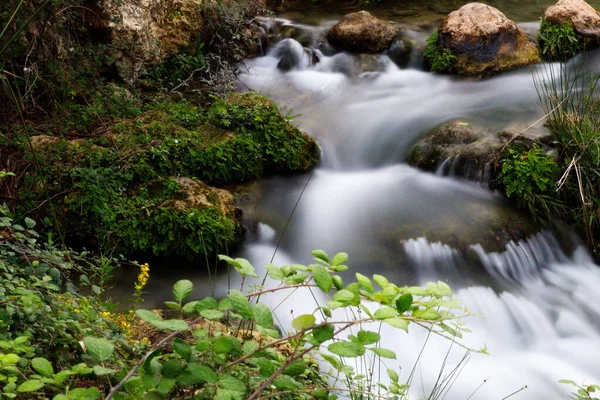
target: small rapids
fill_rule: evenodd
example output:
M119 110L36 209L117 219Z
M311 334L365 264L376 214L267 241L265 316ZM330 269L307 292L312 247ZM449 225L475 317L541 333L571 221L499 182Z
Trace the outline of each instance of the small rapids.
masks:
M368 56L332 52L322 38L330 22L316 26L295 24L288 20L264 20L265 30L281 29L286 26L301 30L305 36L282 40L270 47L264 57L248 60L241 78L244 85L275 100L299 127L318 140L322 149L322 163L314 173L302 176L269 178L253 187L254 201L243 208L252 231L242 254L260 270L275 253L275 264L309 263L311 249L321 248L331 254L341 251L349 252L351 271L366 274L381 273L399 285L423 284L429 281L447 281L474 315L464 322L473 332L465 336L465 343L474 349L485 345L491 355L465 353L458 345L427 335L426 331L413 326L409 334L382 331L383 346L393 349L400 358L379 367L398 368L404 381L414 372L410 393L416 398L428 398L440 376L445 377L444 399L501 399L514 393L511 399L566 399L572 388L557 382L562 379L591 383L600 378L600 304L595 300L600 284L600 270L583 247L572 241L569 252L555 231L527 230L527 238L512 236L514 231L507 227L528 219L502 197L475 182L455 178L451 160L440 166L436 175L407 166L406 158L416 141L432 128L448 120L466 118L493 130L516 124L526 126L543 117L530 69L515 71L484 80L449 77L422 71L418 55L411 54L405 65L399 65L392 54ZM280 325L289 326L292 316L314 311L317 302L327 302L324 297L298 289L288 298L282 292L263 298L276 308ZM422 41L424 33L416 31L408 34ZM537 68L554 68L548 64Z

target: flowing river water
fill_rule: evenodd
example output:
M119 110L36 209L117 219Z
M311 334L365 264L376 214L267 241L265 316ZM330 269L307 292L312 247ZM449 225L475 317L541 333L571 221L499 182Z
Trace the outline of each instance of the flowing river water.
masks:
M437 75L423 70L417 49L401 68L383 54L376 59L376 72L363 72L355 56L344 53L325 55L320 37L334 21L314 22L310 25L283 19L262 20L267 32L291 27L305 32L303 44L289 39L271 44L265 56L247 61L241 79L244 85L275 100L284 112L296 116L292 121L319 141L322 148L322 163L311 175L268 178L253 187L244 211L249 230L248 241L240 253L260 269L274 257L275 264L306 263L311 261L310 250L320 248L331 254L341 251L349 252L351 270L368 275L379 272L400 285L422 284L432 280L446 280L471 311L482 316L465 320L472 333L466 335L464 343L477 349L485 344L491 355L471 354L446 394L445 399L502 399L518 390L513 399L566 399L571 388L558 382L560 378L595 384L600 377L600 304L597 297L600 286L600 269L570 232L539 231L520 243L499 238L497 225L509 224L511 219L527 220L507 200L483 186L456 178L424 172L407 165L406 158L415 142L428 130L449 119L459 119L494 129L528 126L542 116L530 68L482 80ZM416 364L411 392L415 398L428 398L441 370L445 377L462 359L465 351L444 340L437 340L416 328L408 334L384 331L382 347L393 348L400 357L386 365L401 371L401 380L406 380ZM310 293L297 291L290 298L278 297L270 300L284 326L289 323L291 316L315 310L315 300ZM433 28L408 30L407 34L420 44ZM295 62L284 71L277 66L285 55ZM517 2L508 2L508 11L518 16ZM534 21L529 11L521 13L520 22ZM535 29L535 22L523 24L528 29Z

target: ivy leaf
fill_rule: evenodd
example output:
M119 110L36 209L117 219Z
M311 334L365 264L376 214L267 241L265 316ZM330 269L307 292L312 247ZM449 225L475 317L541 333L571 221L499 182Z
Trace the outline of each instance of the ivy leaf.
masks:
M312 273L315 283L324 293L328 293L332 288L333 284L333 280L328 270L323 266L318 264L314 264Z
M343 341L345 342L337 342L333 343L328 346L328 350L332 353L341 357L357 357L362 356L365 352L365 348L361 343L353 342L349 342Z
M262 303L257 303L252 310L252 312L254 317L254 321L258 324L266 328L273 326L273 318L271 309L266 305Z
M191 295L193 288L193 283L188 280L179 280L174 284L173 289L173 295L177 302L181 303Z
M357 335L358 341L364 345L367 345L376 343L380 340L380 336L378 333L370 331L360 330Z
M310 314L305 314L296 318L292 321L292 325L296 330L300 331L308 329L314 325L316 321L316 319L314 315Z
M239 291L235 290L231 290L228 297L230 300L234 308L243 318L248 319L252 319L253 317L252 307L250 305L248 299L244 294Z
M316 342L322 343L327 341L333 338L334 334L335 328L333 325L327 324L329 325L325 325L315 328L312 333L314 338L318 341Z
M104 338L88 337L84 337L83 342L85 346L86 352L93 358L97 361L105 361L110 358L114 351L114 344L110 341Z
M369 348L369 350L370 350L379 356L383 358L396 359L396 353L388 349L382 348Z
M412 305L413 301L413 295L409 293L405 293L397 299L395 303L398 313L402 314L403 313L409 310Z
M54 371L52 365L47 359L38 357L31 360L31 365L34 370L41 375L48 378L52 377L54 375Z

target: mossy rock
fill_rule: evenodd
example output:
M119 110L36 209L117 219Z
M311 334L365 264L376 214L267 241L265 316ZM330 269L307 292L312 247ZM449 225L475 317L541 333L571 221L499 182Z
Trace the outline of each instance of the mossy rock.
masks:
M252 180L272 173L291 173L308 171L318 164L319 149L315 141L289 123L272 101L253 93L235 95L217 102L207 110L185 103L162 102L153 104L138 117L116 123L102 136L75 140L41 135L33 138L34 147L47 176L53 177L47 188L57 207L58 222L71 241L92 248L113 249L128 254L141 252L161 256L181 256L193 258L234 248L242 239L243 229L231 194L208 185L216 186ZM47 198L42 187L33 181L22 196L31 200Z

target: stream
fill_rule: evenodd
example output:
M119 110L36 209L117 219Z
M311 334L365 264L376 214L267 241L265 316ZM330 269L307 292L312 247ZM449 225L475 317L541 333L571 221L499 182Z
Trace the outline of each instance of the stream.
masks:
M290 39L271 44L265 56L247 61L241 77L242 84L273 99L295 124L319 141L322 151L321 165L310 175L268 178L253 186L243 209L249 231L247 242L239 255L248 258L259 270L274 257L275 265L311 262L310 250L322 249L331 254L342 251L349 253L351 273L382 274L401 286L440 280L450 283L455 293L475 315L464 321L473 332L465 335L465 344L477 349L485 345L491 355L472 353L464 360L465 350L429 336L426 331L412 327L409 334L384 331L382 345L397 352L399 358L385 364L400 371L401 381L406 381L414 366L415 375L411 387L412 398L429 398L439 374L450 382L439 399L503 399L515 392L511 399L566 399L573 388L557 381L569 378L579 383L597 383L600 374L600 305L596 298L600 284L600 270L573 232L538 231L520 242L500 240L494 226L528 219L502 196L475 182L420 171L406 164L407 156L415 142L432 128L447 120L458 119L495 129L530 126L543 116L530 69L524 69L481 80L443 76L424 71L416 49L402 68L385 55L376 57L376 71L364 72L356 56L344 53L326 55L320 38L335 21L327 16L317 21L312 13L293 13L300 23L282 18L261 21L267 30L279 30L284 26L305 32L303 45ZM315 300L309 292L297 291L289 298L275 296L263 299L276 308L281 323L286 326L293 316L315 310ZM531 9L540 9L537 4L519 14L517 2L506 2L509 16L519 15L525 29L535 29ZM434 27L409 29L406 34L422 44ZM295 61L286 72L277 67L285 53ZM226 286L223 281L216 290L222 292ZM458 364L459 374L450 374Z

